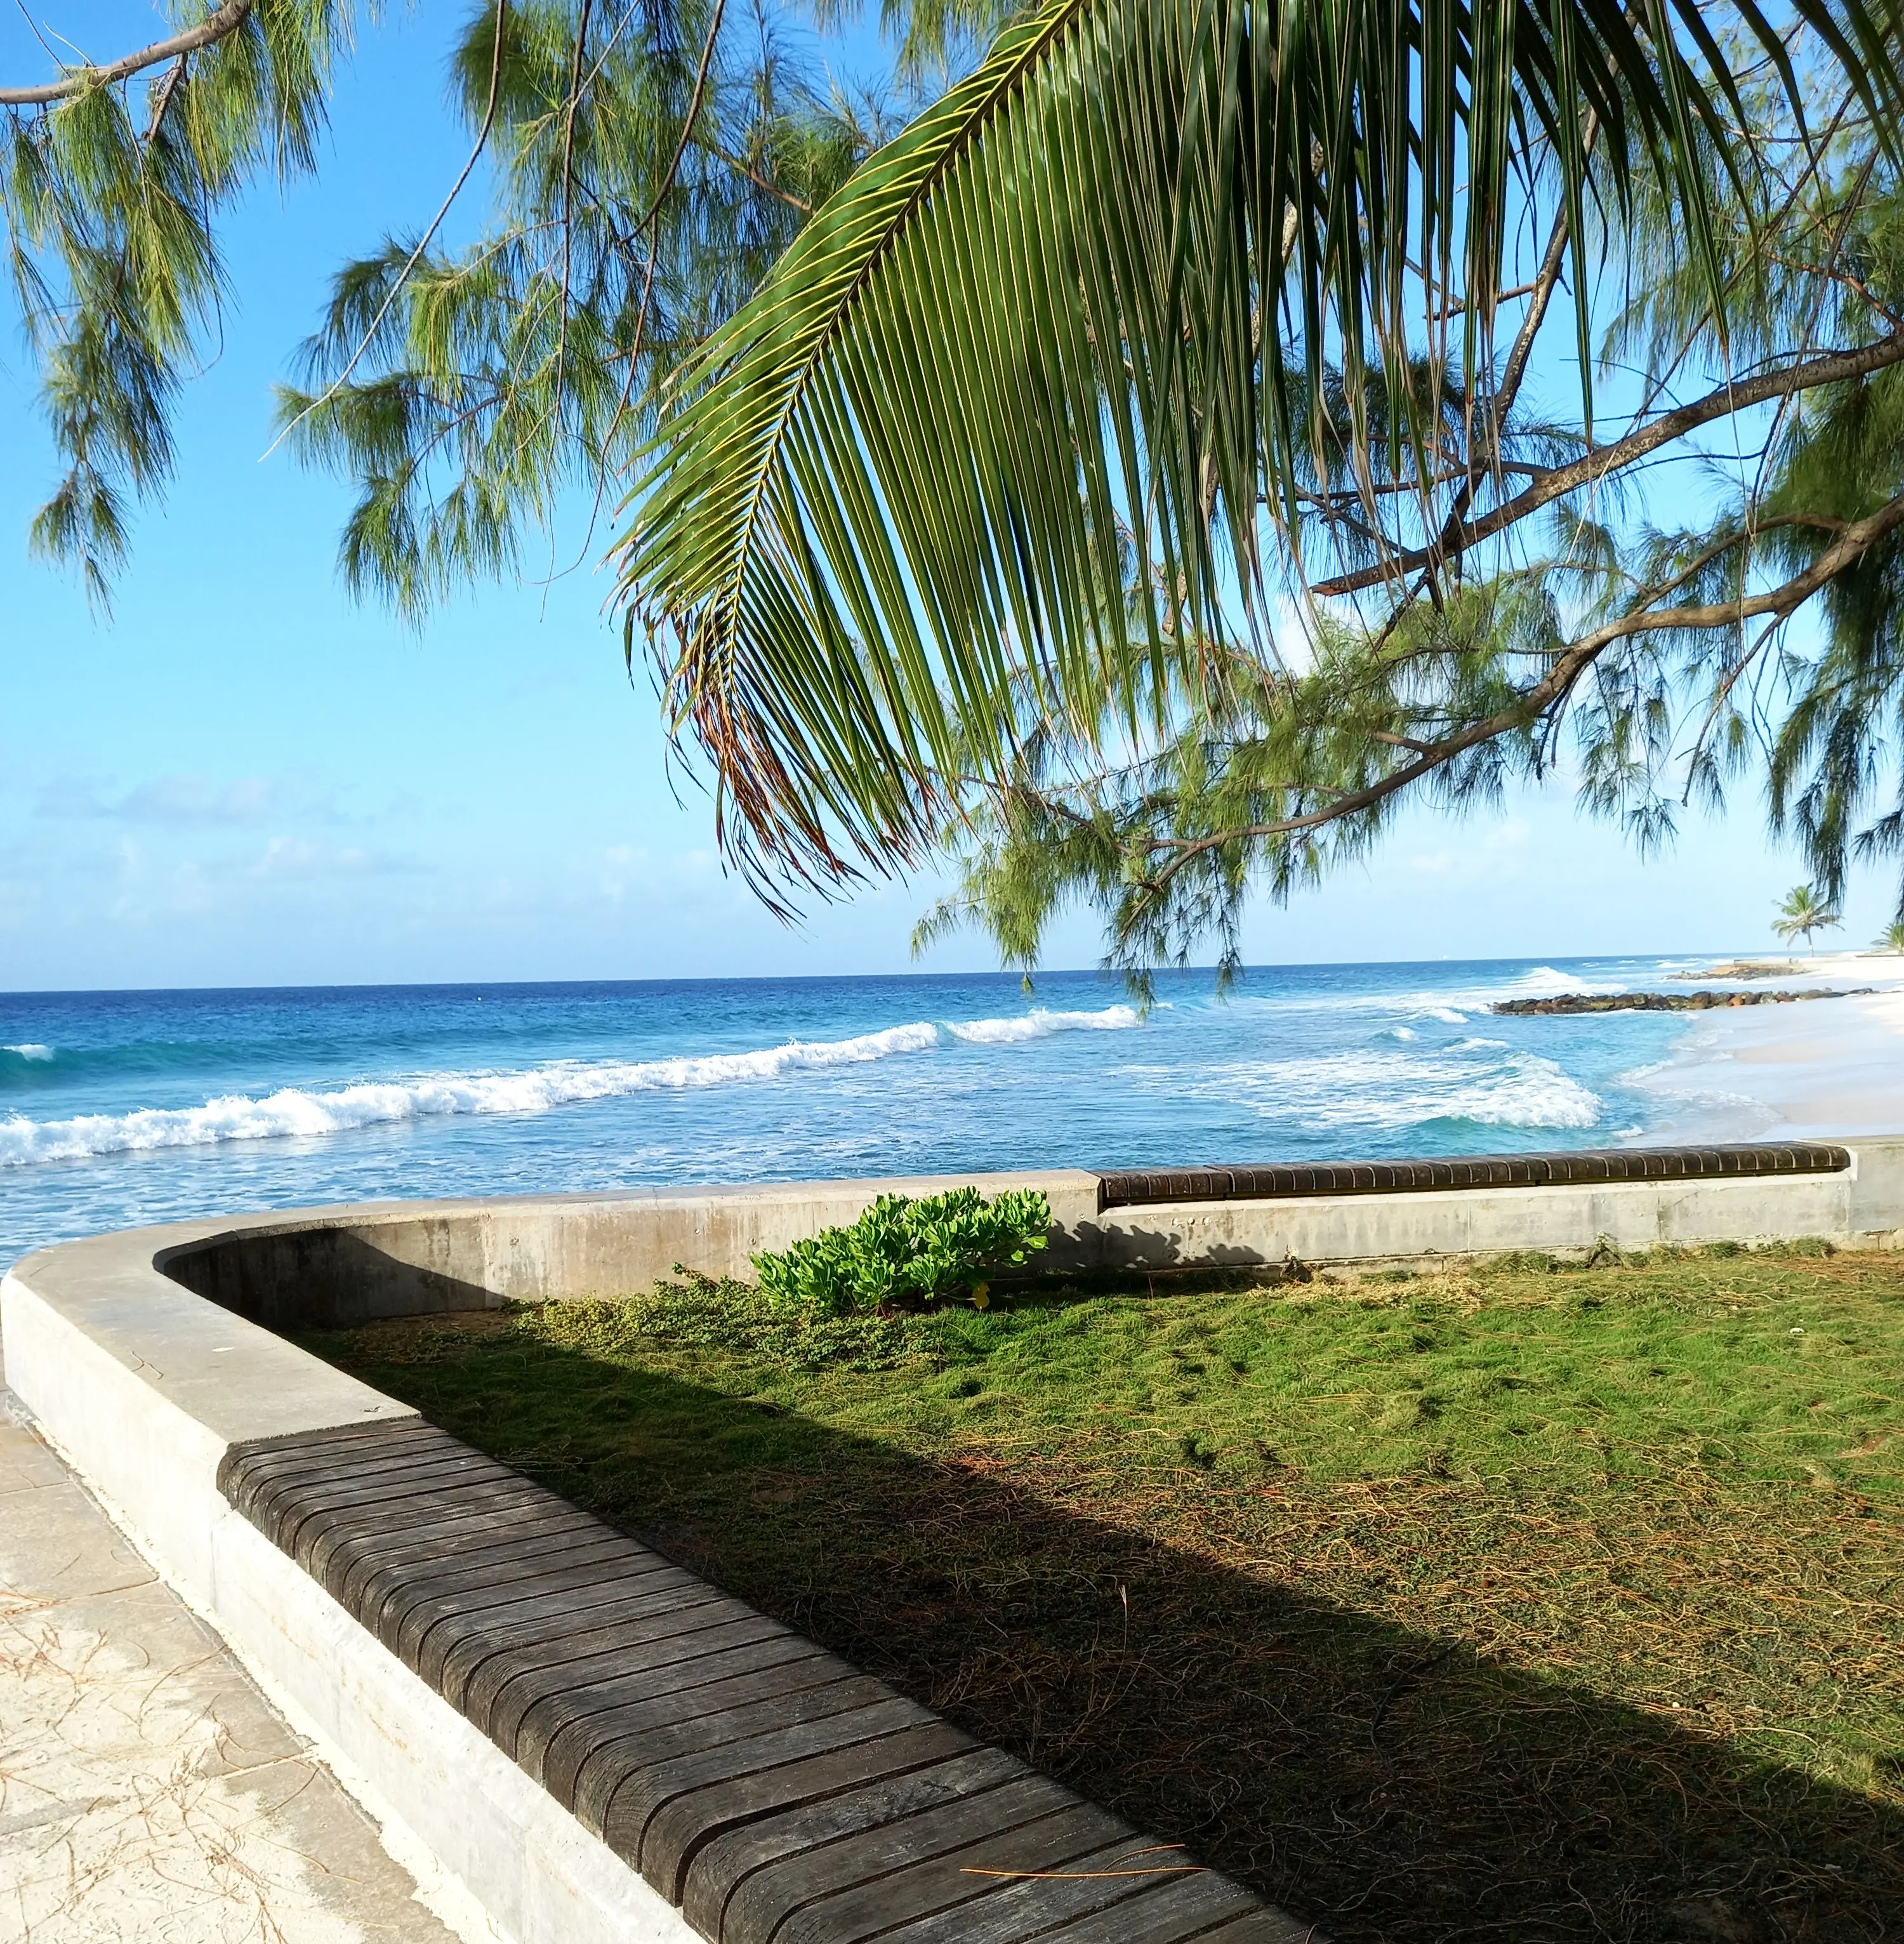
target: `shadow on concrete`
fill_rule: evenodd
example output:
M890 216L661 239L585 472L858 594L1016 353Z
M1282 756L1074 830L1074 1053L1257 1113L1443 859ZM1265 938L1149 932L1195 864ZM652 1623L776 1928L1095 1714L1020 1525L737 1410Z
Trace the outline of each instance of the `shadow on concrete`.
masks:
M1352 1944L1706 1940L1712 1944L1868 1944L1904 1936L1904 1818L1866 1795L1756 1758L1725 1741L1588 1690L1500 1666L1460 1638L1413 1632L1279 1583L1273 1561L1249 1573L1026 1490L1004 1466L928 1462L756 1401L561 1348L499 1335L494 1353L394 1364L346 1334L312 1346L912 1695Z
M168 1252L155 1264L172 1281L255 1324L279 1333L333 1328L381 1319L501 1308L500 1296L439 1266L407 1260L347 1228L306 1224L279 1232L240 1233ZM429 1225L408 1224L405 1235Z

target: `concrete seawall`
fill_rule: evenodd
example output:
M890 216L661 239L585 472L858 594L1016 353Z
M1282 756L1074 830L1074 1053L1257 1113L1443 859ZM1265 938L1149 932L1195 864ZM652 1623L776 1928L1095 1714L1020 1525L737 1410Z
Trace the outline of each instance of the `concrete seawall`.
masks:
M269 1328L644 1290L681 1266L711 1275L752 1276L751 1256L854 1219L881 1193L929 1194L970 1181L990 1195L1007 1187L1041 1188L1050 1198L1054 1229L1044 1267L1092 1269L1421 1260L1531 1250L1552 1252L1819 1237L1844 1247L1890 1247L1904 1238L1904 1140L1858 1143L1837 1172L1102 1206L1103 1177L1087 1170L770 1184L727 1189L638 1190L607 1195L381 1204L318 1209L152 1235L154 1266L173 1280Z

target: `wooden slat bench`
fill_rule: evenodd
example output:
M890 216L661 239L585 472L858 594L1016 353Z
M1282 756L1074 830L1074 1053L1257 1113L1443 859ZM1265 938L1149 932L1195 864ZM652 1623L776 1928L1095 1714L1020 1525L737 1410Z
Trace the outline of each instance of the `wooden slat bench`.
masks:
M1320 1944L1321 1935L1218 1873L1194 1869L1113 1816L501 1464L419 1420L405 1420L233 1445L217 1477L226 1500L716 1944Z
M1718 1179L1838 1173L1850 1167L1852 1156L1844 1146L1799 1143L1589 1150L1372 1161L1280 1164L1130 1170L1100 1176L1100 1209L1175 1203L1418 1192L1426 1191Z

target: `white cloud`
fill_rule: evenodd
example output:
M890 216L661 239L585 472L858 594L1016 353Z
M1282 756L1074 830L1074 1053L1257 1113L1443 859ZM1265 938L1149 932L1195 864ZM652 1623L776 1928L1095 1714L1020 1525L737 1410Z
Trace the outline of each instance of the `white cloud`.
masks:
M94 782L72 777L58 778L40 792L37 808L42 817L69 820L109 820L143 826L171 828L250 827L264 823L275 813L291 807L290 799L306 794L288 789L284 780L263 777L240 777L220 784L199 774L181 773L154 777L123 790L109 792Z
M254 878L298 881L410 874L426 868L414 860L357 845L333 846L304 838L280 836L270 838L262 853L242 866L243 874Z

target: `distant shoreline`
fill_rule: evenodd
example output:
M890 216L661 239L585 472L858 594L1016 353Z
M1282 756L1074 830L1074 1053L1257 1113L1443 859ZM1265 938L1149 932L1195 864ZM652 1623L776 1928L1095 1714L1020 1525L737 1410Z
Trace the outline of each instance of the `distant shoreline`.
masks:
M1904 1134L1904 955L1844 952L1789 961L1747 961L1754 974L1811 981L1792 995L1820 1001L1799 1007L1755 1003L1733 1007L1722 993L1684 995L1708 1001L1695 1024L1666 1060L1629 1075L1629 1082L1660 1103L1666 1118L1649 1137L1703 1138ZM1746 976L1743 966L1710 970L1703 977ZM1862 989L1834 994L1833 987L1854 978Z

